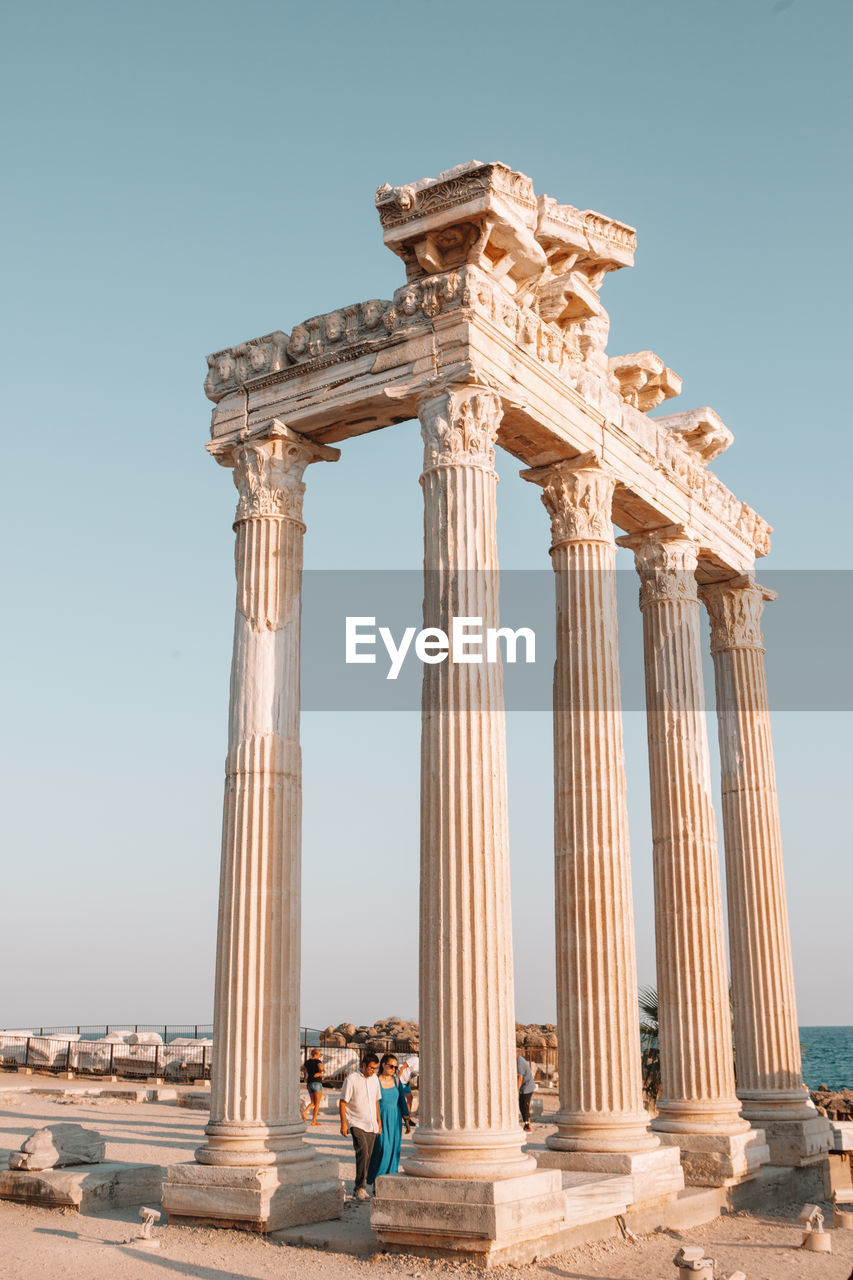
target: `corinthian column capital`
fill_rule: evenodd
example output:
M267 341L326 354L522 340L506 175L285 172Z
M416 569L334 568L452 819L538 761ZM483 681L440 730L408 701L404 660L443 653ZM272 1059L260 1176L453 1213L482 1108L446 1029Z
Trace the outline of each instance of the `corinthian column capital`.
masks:
M751 575L742 575L721 583L707 584L700 589L699 594L708 612L711 630L711 652L716 653L746 648L764 651L764 644L760 621L765 603L776 598L776 593L757 584Z
M501 400L490 388L474 384L454 387L420 402L419 412L425 449L424 472L443 466L467 465L490 471L494 470L494 447L502 416Z
M674 525L622 536L616 540L618 545L634 551L636 568L641 582L639 602L641 609L668 601L699 602L695 574L698 563L698 541L683 525Z
M551 519L552 535L552 550L565 543L577 541L603 542L612 545L612 502L615 485L615 477L592 452L577 457L521 472L522 478L541 485L543 489L542 501Z
M233 477L239 496L234 527L247 520L265 517L278 517L301 523L305 488L302 477L307 465L319 460L333 461L340 457L340 451L318 444L292 430L276 418L249 432L209 442L208 449L221 464L232 468Z

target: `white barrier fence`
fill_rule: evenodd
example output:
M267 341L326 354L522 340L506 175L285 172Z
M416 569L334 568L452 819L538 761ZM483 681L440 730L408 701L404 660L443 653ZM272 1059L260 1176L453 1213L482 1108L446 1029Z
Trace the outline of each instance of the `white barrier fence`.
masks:
M165 1045L160 1034L147 1032L123 1034L115 1031L102 1038L84 1041L79 1035L46 1036L0 1033L0 1067L9 1070L29 1068L44 1071L65 1071L102 1076L149 1077L183 1081L209 1077L212 1052L212 1039L175 1038Z

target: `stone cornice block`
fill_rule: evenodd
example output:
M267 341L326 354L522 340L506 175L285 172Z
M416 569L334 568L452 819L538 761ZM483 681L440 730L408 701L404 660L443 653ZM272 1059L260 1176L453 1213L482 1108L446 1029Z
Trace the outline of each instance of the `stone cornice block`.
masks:
M409 280L471 263L490 269L510 283L513 291L541 274L547 265L545 255L534 236L538 218L537 202L531 179L503 164L472 161L432 177L394 188L386 184L375 193L385 245L405 261Z
M659 429L671 432L678 437L704 467L730 447L734 439L733 433L725 425L716 413L707 406L675 414L663 416L654 419Z

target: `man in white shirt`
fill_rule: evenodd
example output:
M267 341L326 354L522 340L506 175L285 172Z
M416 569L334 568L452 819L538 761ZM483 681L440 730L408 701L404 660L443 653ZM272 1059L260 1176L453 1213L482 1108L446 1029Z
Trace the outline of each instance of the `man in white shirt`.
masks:
M360 1200L369 1199L366 1187L366 1177L375 1139L381 1128L379 1108L380 1096L380 1086L377 1078L378 1058L375 1053L367 1053L362 1061L360 1070L352 1072L346 1079L343 1086L339 1105L342 1136L351 1133L356 1161L356 1173L353 1197Z

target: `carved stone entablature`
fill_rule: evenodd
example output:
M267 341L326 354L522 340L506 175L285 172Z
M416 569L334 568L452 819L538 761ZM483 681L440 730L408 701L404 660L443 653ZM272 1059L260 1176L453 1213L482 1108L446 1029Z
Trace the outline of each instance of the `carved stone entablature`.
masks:
M757 584L751 575L742 575L724 582L708 584L700 588L699 594L708 612L711 631L711 652L716 653L739 648L749 648L764 651L764 643L761 627L761 617L765 603L776 598L776 593Z
M422 401L419 411L425 448L424 457L424 472L442 466L467 465L489 470L494 469L494 448L502 415L500 398L490 389L475 384L452 388Z
M280 371L287 363L286 349L288 342L288 335L279 330L207 356L208 372L204 383L205 395L215 403L239 389L248 381Z
M543 487L542 501L551 519L552 537L552 549L570 541L592 541L612 543L612 502L616 479L594 454L588 453L578 457L521 472L522 478Z
M650 418L626 404L622 412L622 427L633 437L638 454L651 463L667 478L680 482L689 493L692 501L716 519L726 524L734 535L745 543L755 556L765 556L770 552L772 527L750 507L739 499L710 471L680 434L658 425L668 420ZM673 418L690 417L690 412L684 415L672 415ZM708 410L696 411L704 416Z
M385 244L403 259L409 280L473 264L501 279L510 292L523 294L546 268L546 256L534 237L538 216L536 196L530 178L498 163L472 161L433 177L400 187L381 186L375 195Z
M616 539L618 545L633 550L641 585L639 599L641 609L671 601L685 602L698 601L697 583L695 573L698 563L698 541L684 526L674 525L623 536Z
M293 328L287 348L288 357L293 364L304 363L353 345L385 338L386 332L383 321L385 315L392 305L388 300L371 299L367 301L307 319Z
M334 461L340 457L339 450L313 442L293 431L276 418L247 431L243 431L209 442L207 448L220 464L232 468L234 482L239 494L234 524L257 517L283 517L301 522L304 487L302 476L307 465L319 460Z
M732 444L734 437L732 433L713 410L707 407L703 407L676 414L658 417L655 421L660 429L674 433L684 443L702 466L707 467L710 462L722 453Z
M633 265L637 240L634 228L591 210L580 210L570 205L560 204L546 194L538 199L539 214L536 237L545 250L551 267L555 269L561 260L573 256L575 265L586 274L594 278L602 276L606 272Z
M534 305L543 319L565 325L601 314L603 309L597 295L606 273L632 264L637 235L634 229L590 210L581 210L569 205L561 205L547 195L538 200L539 214L536 238L547 254L547 269L536 284Z
M679 395L683 381L652 351L643 351L609 358L609 368L618 381L624 402L646 413L665 400Z

